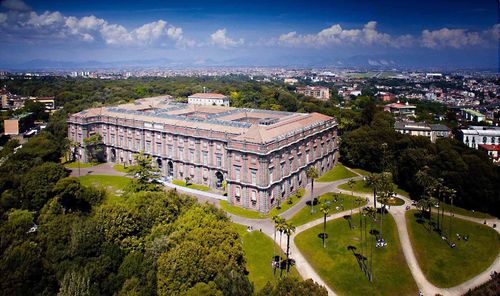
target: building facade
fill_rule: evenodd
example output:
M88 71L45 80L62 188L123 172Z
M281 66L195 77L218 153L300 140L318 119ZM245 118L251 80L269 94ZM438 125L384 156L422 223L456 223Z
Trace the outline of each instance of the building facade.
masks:
M397 116L415 116L416 110L416 106L410 105L407 103L403 104L398 102L397 103L393 103L385 105L384 107L384 111L389 112Z
M304 87L297 87L296 92L300 94L304 94L306 96L311 96L317 99L322 100L329 100L330 98L330 94L329 89L328 87L318 86L306 86Z
M337 124L334 118L317 113L306 114L275 111L172 103L156 98L149 98L114 107L106 107L90 109L71 115L68 120L68 135L70 139L83 145L83 139L97 133L102 136L108 162L133 165L133 155L141 151L153 157L163 176L173 179L183 179L188 176L192 182L220 189L227 182L228 200L231 204L265 213L277 205L280 201L307 184L305 172L309 166L315 166L321 174L333 168L337 146ZM82 161L87 161L84 149L80 147L78 153L82 157Z
M447 127L441 124L430 124L423 122L414 122L400 121L396 121L394 125L394 129L398 132L404 134L408 134L414 136L424 136L430 138L431 142L435 143L437 139L451 137L451 130Z
M495 145L500 144L500 127L484 126L470 126L466 129L460 129L458 132L460 140L466 145L471 148L478 149L478 145L480 144Z
M228 97L224 95L215 93L196 93L188 97L188 104L205 105L210 106L214 105L219 106L224 106L228 107L230 106Z

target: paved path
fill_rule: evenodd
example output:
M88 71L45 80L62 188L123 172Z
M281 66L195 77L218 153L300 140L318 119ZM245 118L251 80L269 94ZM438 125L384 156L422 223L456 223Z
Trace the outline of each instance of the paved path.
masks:
M88 175L105 175L124 176L127 174L125 173L116 171L113 167L113 164L108 163L104 163L92 167L80 168L81 169L75 168L71 168L69 169L71 172L70 176L76 177Z
M419 265L412 247L408 232L405 215L406 211L405 207L411 204L411 200L404 196L397 196L405 201L405 205L392 207L389 211L395 220L403 252L407 263L418 287L426 295L440 294L444 296L461 295L489 280L491 271L500 271L500 253L489 268L480 274L457 286L450 288L438 288L427 280ZM323 223L323 217L297 227L290 240L290 253L296 263L296 268L299 274L305 279L310 278L327 289L329 295L336 295L326 283L320 277L301 253L295 244L294 240L296 235L310 228ZM254 230L260 230L272 239L274 235L274 225L270 219L250 219L227 213L233 222L248 226L252 226ZM123 176L127 174L113 170L112 164L104 164L87 168L77 168L71 169L71 176L92 174L97 175L112 175ZM222 196L211 193L199 191L171 184L175 189L189 194L196 197L199 202L208 202L220 208L220 200ZM351 191L339 189L338 185L346 183L349 179L324 183L315 181L314 192L314 198L329 192L337 192L351 195ZM289 219L302 209L311 198L310 191L306 191L304 196L291 208L279 215L285 218ZM489 226L496 224L500 226L500 219L481 219L455 214L454 217L482 224L485 220ZM327 221L341 218L351 212L347 211L336 213L328 217ZM367 198L369 205L373 200L373 194L355 192L354 195ZM358 180L362 178L360 174L347 168L358 176L350 179ZM286 243L281 247L285 251ZM310 183L305 188L310 189ZM495 230L500 233L500 227Z

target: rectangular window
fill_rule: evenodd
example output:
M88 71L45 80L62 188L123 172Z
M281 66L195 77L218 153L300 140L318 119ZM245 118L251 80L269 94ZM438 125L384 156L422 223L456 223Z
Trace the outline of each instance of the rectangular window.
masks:
M172 153L173 149L172 145L168 145L168 157L172 157Z
M114 145L115 145L115 136L113 135L111 135L111 144Z
M257 160L257 158L255 157L251 157L251 164L256 164Z
M180 160L184 160L184 152L183 148L180 148L178 149L179 153L179 158Z
M221 149L221 145L219 144L217 144L216 147L217 150L220 150Z
M192 150L190 150L190 162L193 163L194 163L195 159L194 158L194 151Z
M241 194L241 190L240 187L236 187L235 194L235 196L238 202L240 201Z
M310 157L308 152L306 155L306 164L308 164L310 159L309 160Z
M271 168L270 170L269 168L269 178L270 182L273 182L274 180L273 175L273 171L275 171Z
M203 152L203 164L206 165L208 164L208 152L204 151Z
M235 180L240 181L241 174L240 167L235 167Z
M161 154L162 150L161 152L162 149L161 148L161 143L156 143L156 152L157 154Z
M250 169L251 175L251 181L253 185L256 185L257 183L257 171L252 169L251 171Z
M140 150L140 140L136 140L136 145L135 149L138 150Z
M132 139L128 139L128 148L130 149L134 148L132 146Z
M236 161L240 161L241 159L241 158L240 154L235 154L235 159Z
M216 166L219 168L223 167L222 166L222 159L220 155L217 155L216 158Z
M257 195L256 191L252 191L251 197L252 205L254 205L255 206L257 202Z
M150 152L151 150L151 143L150 141L146 141L145 150L145 152Z

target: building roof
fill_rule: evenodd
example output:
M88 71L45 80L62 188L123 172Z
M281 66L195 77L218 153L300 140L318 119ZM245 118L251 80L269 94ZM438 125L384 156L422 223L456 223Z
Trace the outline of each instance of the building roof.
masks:
M500 136L500 127L486 126L469 126L469 127L465 129L461 129L460 132L465 135L469 135L490 136Z
M187 98L207 99L225 99L228 97L224 95L216 93L196 93L191 95Z
M138 99L133 103L125 104L114 107L105 107L88 109L70 116L70 122L78 118L90 118L99 116L148 122L153 126L166 125L226 133L231 139L261 144L270 142L283 136L294 134L315 127L328 121L334 121L334 118L318 113L297 113L256 109L215 106L195 105L180 103L174 103L167 100L155 98Z
M385 107L394 108L400 109L401 108L415 108L417 107L413 105L409 105L400 103L393 103L385 105Z
M499 151L500 153L500 145L483 144L481 144L477 145L485 150L490 151Z
M449 132L450 130L447 126L440 124L429 124L425 122L414 122L396 121L394 127L395 129L408 130L412 130L433 131L445 131Z
M324 86L312 86L306 85L308 86L302 86L295 88L298 90L296 91L307 90L305 89L312 90L329 90L329 88Z
M466 112L474 116L480 117L484 117L485 115L477 111L470 109L462 109L462 111Z

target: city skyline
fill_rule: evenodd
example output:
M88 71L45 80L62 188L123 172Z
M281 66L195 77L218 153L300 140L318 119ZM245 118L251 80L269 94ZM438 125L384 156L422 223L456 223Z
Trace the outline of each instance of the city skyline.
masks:
M84 2L3 0L0 6L0 40L3 44L0 50L0 67L43 64L43 61L63 61L83 64L88 61L111 62L152 60L163 66L277 66L355 66L396 67L497 68L497 49L500 27L497 23L497 3L492 1L442 1L434 3L379 1L375 4L365 1L350 3L346 1L319 1L312 5L303 1L275 2L271 5L258 1L246 3L188 1L181 4L152 1L137 3L130 1Z

